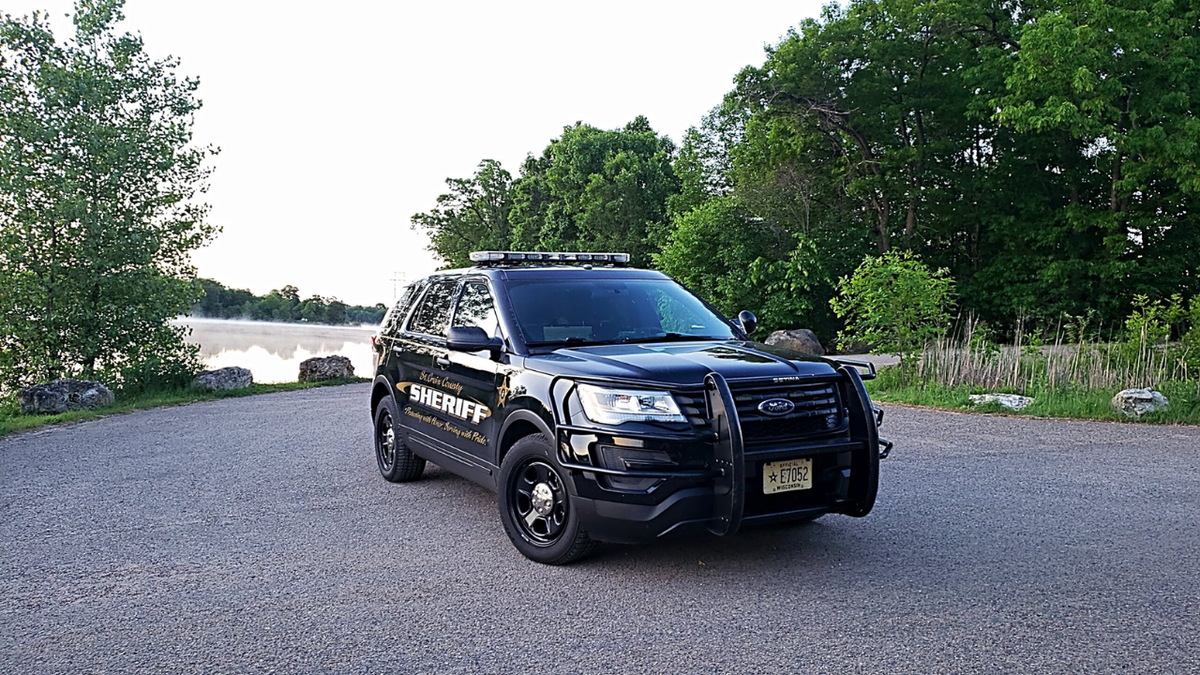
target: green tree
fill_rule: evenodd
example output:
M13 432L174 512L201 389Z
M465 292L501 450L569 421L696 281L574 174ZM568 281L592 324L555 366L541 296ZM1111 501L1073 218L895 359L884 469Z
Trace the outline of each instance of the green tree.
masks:
M1114 321L1130 308L1133 296L1167 297L1175 293L1194 295L1198 289L1196 260L1200 257L1200 121L1196 116L1200 98L1200 6L1195 3L1150 3L1133 0L1077 0L1032 6L1033 11L1019 23L1019 47L1008 64L1004 90L991 98L995 121L1025 138L1038 139L1038 145L1025 150L1042 170L1037 192L1051 196L1050 211L1016 250L1007 245L997 258L998 265L1010 265L1032 252L1038 261L1031 296L1066 312L1092 305Z
M130 378L183 377L195 366L195 351L184 343L184 331L167 323L197 300L201 287L191 282L190 252L210 241L216 230L205 222L208 207L199 201L211 170L204 163L216 151L192 145L192 120L200 105L197 80L178 76L176 59L153 60L145 51L141 37L116 33L113 26L122 19L120 0L81 0L75 6L73 39L59 44L41 14L0 19L0 349L7 356L0 364L0 386L14 387L67 375L81 375L131 387Z
M726 197L713 199L680 216L662 251L654 256L654 265L673 277L710 302L728 317L736 316L739 311L748 309L760 314L768 303L769 281L753 282L752 276L755 270L765 265L769 266L778 259L764 257L783 250L788 243L786 235L770 228L763 221L748 214L734 199ZM796 318L770 314L759 318L763 330L771 330Z
M1146 3L1133 0L1012 3L896 0L864 0L827 8L821 20L808 20L769 52L764 66L743 70L723 108L743 114L743 138L730 149L732 191L753 214L810 237L822 256L863 255L864 234L877 253L899 246L920 252L933 265L948 268L959 282L964 308L1000 326L1030 312L1048 319L1097 307L1110 324L1120 320L1136 292L1157 298L1200 291L1195 260L1200 257L1200 224L1196 223L1200 130L1194 112L1200 103L1200 9L1193 3ZM846 259L831 266L845 271Z
M668 230L667 201L680 190L680 182L671 165L676 149L670 139L656 134L644 117L638 117L620 130L605 131L581 123L565 128L562 136L547 147L541 157L528 159L514 188L513 240L527 247L548 250L619 251L630 253L635 264L646 265L664 241Z
M880 351L899 354L902 365L910 365L912 355L920 352L929 340L943 335L948 326L953 305L954 284L946 269L931 270L911 252L894 250L877 257L867 257L853 274L838 281L838 295L830 301L837 316L846 322L846 328L839 336L839 346L855 342L865 342Z
M494 160L482 160L472 178L445 180L450 191L437 197L437 206L428 212L416 214L412 218L412 228L423 230L430 239L429 250L439 257L447 268L462 267L470 264L469 253L475 250L504 250L510 246L510 223L512 176Z
M347 312L349 308L347 304L335 299L332 299L327 303L325 321L330 324L337 325L345 324L347 321Z

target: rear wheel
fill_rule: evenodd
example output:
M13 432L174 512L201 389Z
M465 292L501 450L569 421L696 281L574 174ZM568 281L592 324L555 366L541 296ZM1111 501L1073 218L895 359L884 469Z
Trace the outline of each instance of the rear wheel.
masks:
M375 414L374 439L377 462L381 475L390 482L403 482L415 480L421 476L425 467L425 460L413 454L405 445L398 424L399 415L395 401L391 396L386 396L377 406Z
M531 560L550 565L563 565L584 557L594 549L596 544L581 527L563 476L552 457L553 445L545 434L533 434L517 441L502 463L497 501L504 528L517 549Z

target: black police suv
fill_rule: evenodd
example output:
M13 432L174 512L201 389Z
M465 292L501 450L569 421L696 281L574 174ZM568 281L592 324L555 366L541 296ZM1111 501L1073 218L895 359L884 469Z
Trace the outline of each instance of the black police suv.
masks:
M495 490L503 526L519 552L538 562L563 565L588 553L598 541L630 543L685 531L733 535L743 525L812 519L831 512L864 517L875 504L880 459L892 447L876 433L883 413L873 407L861 379L875 376L872 366L804 356L750 341L757 320L747 311L732 322L663 273L627 268L627 254L500 252L472 252L475 267L441 272L411 285L385 317L375 341L375 378L370 398L377 463L384 478L398 483L419 478L427 460Z

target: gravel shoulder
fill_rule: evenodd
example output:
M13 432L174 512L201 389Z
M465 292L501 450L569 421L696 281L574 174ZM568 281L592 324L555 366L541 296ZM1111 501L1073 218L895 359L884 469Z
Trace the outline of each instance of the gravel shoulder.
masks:
M883 469L877 510L864 519L829 516L813 524L744 531L733 539L678 539L637 547L607 546L594 559L564 568L546 568L521 558L504 536L491 492L434 467L416 484L392 485L379 478L371 451L367 384L360 384L190 404L53 427L0 439L0 673L149 672L511 672L531 669L555 672L1051 673L1200 673L1200 428L997 417L889 406L884 432L898 447Z

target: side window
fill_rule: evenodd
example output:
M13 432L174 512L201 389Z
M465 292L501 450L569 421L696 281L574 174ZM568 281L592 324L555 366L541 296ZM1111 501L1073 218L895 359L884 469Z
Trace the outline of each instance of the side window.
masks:
M447 332L451 309L451 304L456 286L456 281L452 279L446 279L434 283L425 295L421 303L417 308L409 325L409 331L430 335L445 337Z
M382 323L381 332L388 337L395 337L399 334L402 323L407 316L418 293L419 283L407 286L398 302L389 310Z
M486 284L482 282L470 282L464 286L462 294L459 300L452 325L456 327L465 327L476 326L482 329L491 337L502 337L492 297Z

